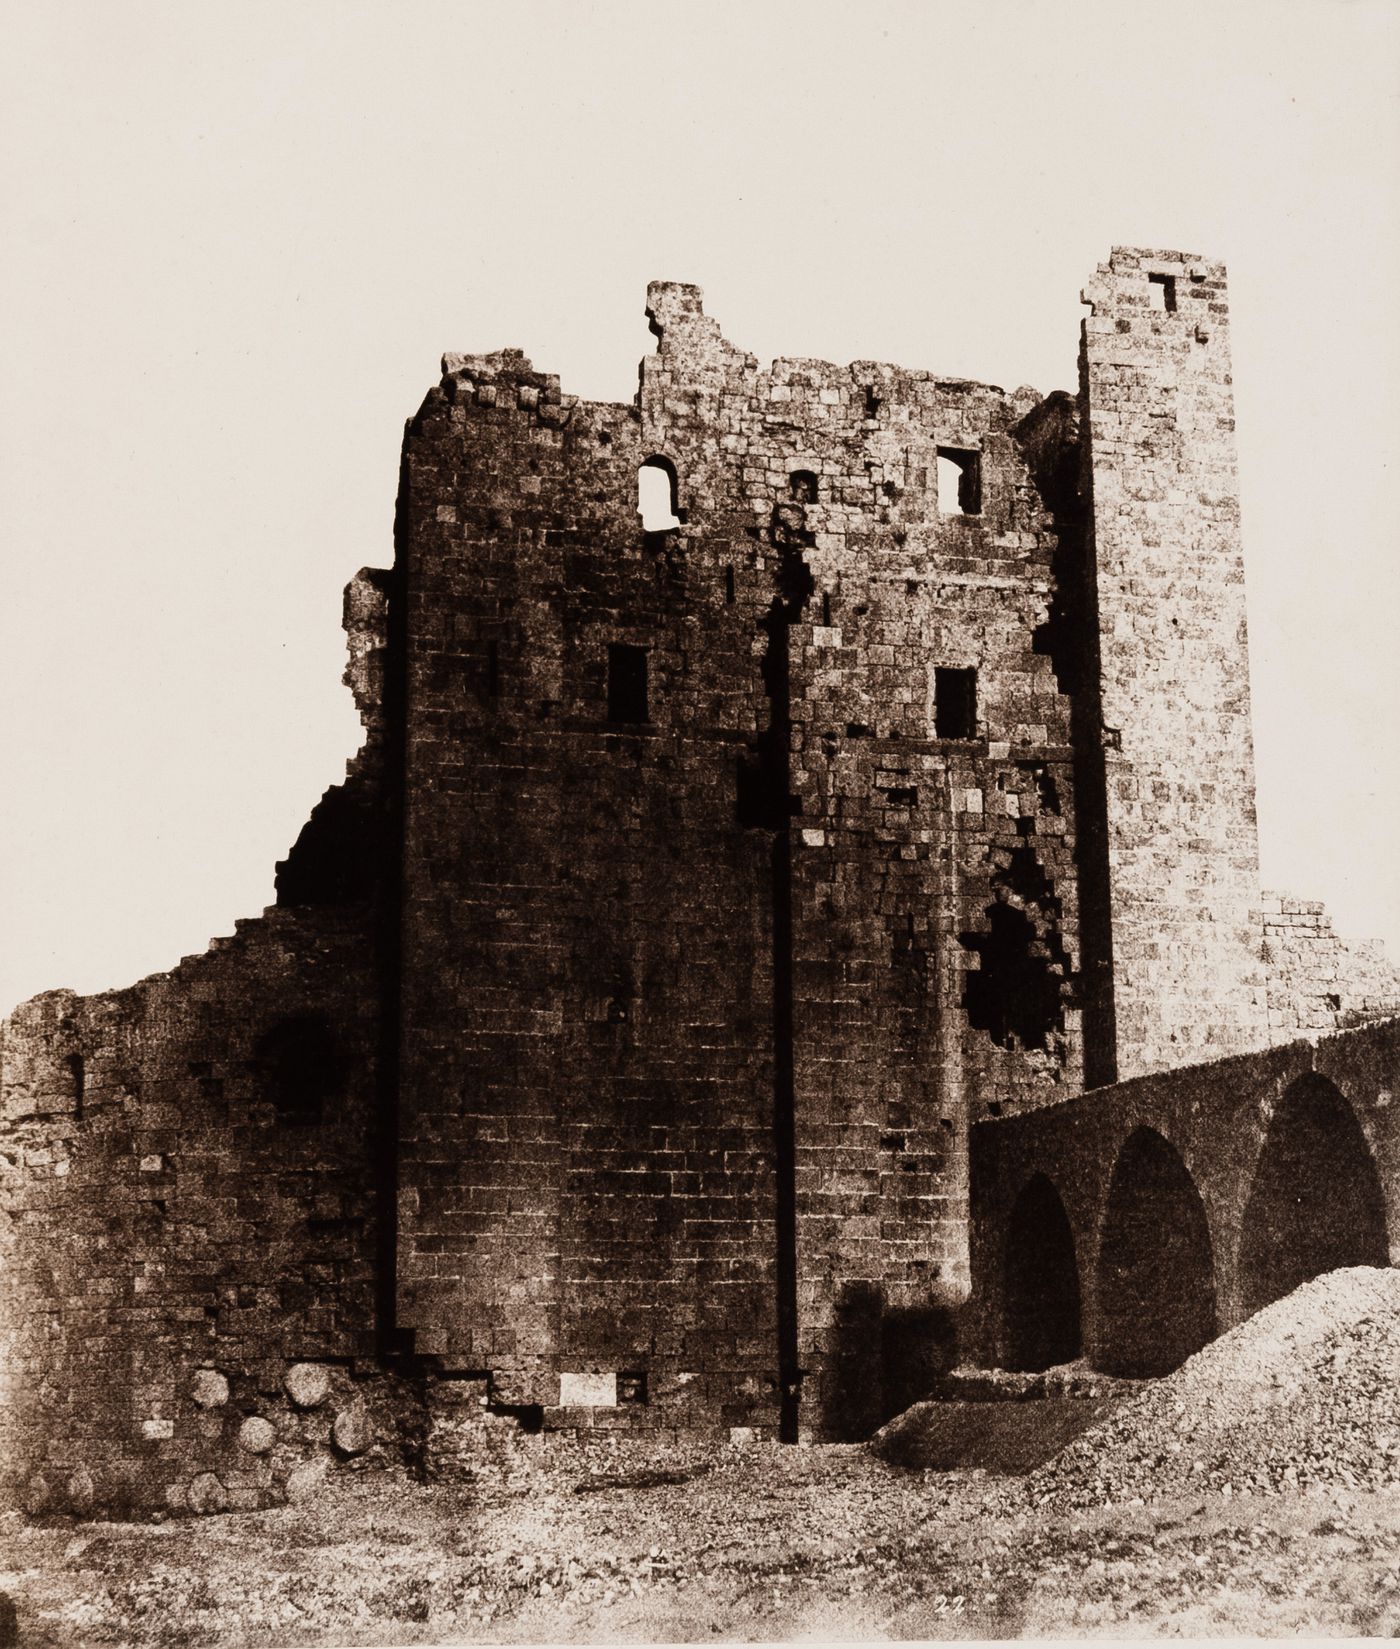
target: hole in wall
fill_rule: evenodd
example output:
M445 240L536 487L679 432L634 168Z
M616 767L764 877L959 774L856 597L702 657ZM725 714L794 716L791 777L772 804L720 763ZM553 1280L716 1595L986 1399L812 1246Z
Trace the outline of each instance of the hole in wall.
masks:
M649 720L648 690L648 657L646 648L628 644L613 643L608 646L607 677L607 719L612 722L630 724L645 723Z
M1163 273L1149 273L1149 306L1162 312L1174 313L1177 308L1176 277Z
M976 737L977 705L977 673L975 668L951 667L935 667L935 733L938 738L955 739L971 739Z
M682 520L678 506L678 479L674 464L660 455L647 458L638 469L638 512L641 517L643 531L647 533L669 532L678 528Z
M280 1021L261 1036L254 1047L254 1063L262 1078L264 1095L272 1101L279 1126L309 1126L322 1122L327 1101L341 1093L344 1086L344 1063L328 1020L321 1014L303 1014Z
M961 933L959 943L979 957L979 966L965 975L963 1005L971 1027L985 1031L1000 1047L1044 1050L1064 1028L1064 995L1070 967L1058 924L1062 914L1061 902L1029 842L1020 842L1012 851L998 850L999 867L990 878L995 901L984 909L985 931Z
M791 472L789 479L789 494L793 501L803 504L816 504L818 496L818 486L816 474L808 470L799 469Z
M978 515L982 509L981 453L977 450L939 446L937 450L937 494L940 515Z

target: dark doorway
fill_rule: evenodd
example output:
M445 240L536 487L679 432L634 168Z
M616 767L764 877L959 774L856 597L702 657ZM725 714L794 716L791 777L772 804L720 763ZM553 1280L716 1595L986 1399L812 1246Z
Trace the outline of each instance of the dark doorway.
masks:
M1038 1371L1075 1360L1081 1354L1080 1293L1074 1237L1060 1197L1049 1178L1039 1173L1025 1185L1014 1205L1008 1226L1005 1301L1004 1367L1013 1370Z
M1286 1092L1269 1127L1246 1208L1239 1261L1241 1301L1250 1315L1316 1275L1347 1265L1389 1265L1383 1195L1376 1167L1357 1119L1340 1092L1325 1078L1312 1074L1299 1080Z
M1216 1308L1211 1242L1203 1205L1189 1173L1175 1149L1154 1129L1135 1129L1121 1149L1111 1181L1099 1256L1100 1341L1094 1363L1105 1372L1135 1378L1170 1373L1216 1334Z

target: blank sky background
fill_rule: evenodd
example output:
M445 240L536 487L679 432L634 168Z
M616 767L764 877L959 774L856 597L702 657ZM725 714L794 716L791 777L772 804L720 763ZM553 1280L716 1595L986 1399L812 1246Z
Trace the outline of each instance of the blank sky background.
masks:
M1230 273L1265 884L1326 899L1344 934L1383 937L1400 957L1400 879L1393 842L1400 795L1400 488L1393 459L1400 423L1400 2L1149 4L684 4L188 3L35 2L10 8L0 87L0 170L8 236L0 283L9 335L0 389L4 838L0 1009L50 986L105 989L170 966L273 900L272 868L358 741L339 628L340 588L360 565L387 565L401 425L437 377L440 352L518 346L573 393L630 399L649 339L641 309L649 277L697 281L731 341L758 354L887 360L1012 386L1074 387L1081 289L1113 243L1179 248L1226 259Z

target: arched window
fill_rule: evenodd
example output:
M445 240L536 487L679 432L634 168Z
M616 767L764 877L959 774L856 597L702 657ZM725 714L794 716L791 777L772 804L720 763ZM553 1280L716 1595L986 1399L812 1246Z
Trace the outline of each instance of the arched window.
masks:
M274 1104L278 1124L289 1126L309 1126L322 1122L327 1101L339 1095L344 1085L344 1064L328 1020L321 1014L304 1014L280 1021L263 1034L255 1046L254 1055L267 1098Z
M1097 1263L1102 1342L1096 1349L1095 1365L1106 1372L1135 1378L1170 1373L1216 1334L1216 1308L1211 1241L1204 1208L1192 1178L1175 1149L1156 1131L1140 1126L1123 1143L1112 1177Z
M789 478L789 494L793 501L802 504L815 504L818 500L818 483L816 474L808 470L801 469L792 471Z
M1266 1136L1245 1212L1238 1269L1243 1307L1249 1315L1315 1276L1343 1266L1389 1264L1383 1193L1377 1171L1356 1115L1333 1084L1314 1073L1295 1082L1278 1106Z
M1080 1289L1074 1238L1061 1198L1049 1178L1038 1173L1024 1186L1013 1208L1007 1231L1003 1365L1010 1370L1039 1371L1075 1360L1081 1354Z
M937 447L937 464L938 507L940 515L979 515L982 509L981 453L977 450L948 447Z
M682 518L678 506L678 478L674 465L664 457L655 455L645 460L638 470L638 511L641 516L643 531L649 534L672 531L680 527Z

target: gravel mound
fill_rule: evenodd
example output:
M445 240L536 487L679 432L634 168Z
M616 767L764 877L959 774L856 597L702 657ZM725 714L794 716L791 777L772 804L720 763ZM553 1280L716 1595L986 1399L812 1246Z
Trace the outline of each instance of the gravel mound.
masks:
M1090 1429L1024 1482L1034 1504L1067 1508L1149 1500L1195 1488L1224 1494L1288 1492L1315 1485L1369 1490L1400 1485L1400 1270L1356 1266L1317 1277L1210 1343L1173 1373L1124 1400L1105 1421Z

